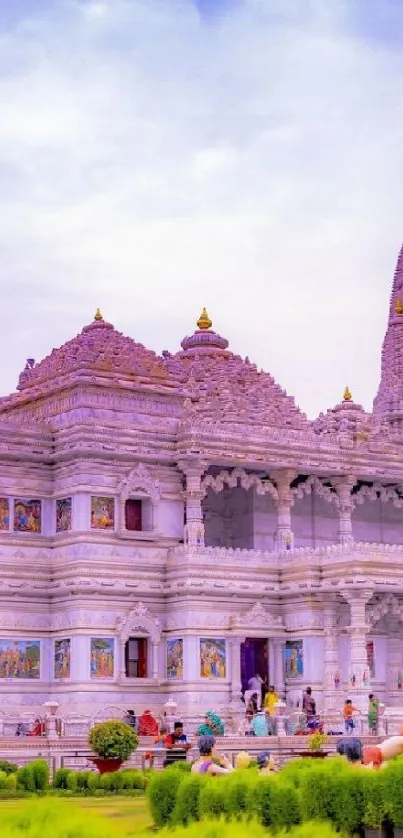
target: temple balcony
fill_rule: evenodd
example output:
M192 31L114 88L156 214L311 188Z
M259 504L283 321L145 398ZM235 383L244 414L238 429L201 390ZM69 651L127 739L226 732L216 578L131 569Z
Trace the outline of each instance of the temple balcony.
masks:
M175 585L181 580L186 587L200 585L203 578L216 579L215 586L219 585L220 576L232 586L244 584L245 588L264 581L266 593L275 591L283 593L312 588L333 590L351 585L355 587L373 585L378 590L403 590L403 545L351 541L344 544L337 543L314 548L306 547L283 551L196 546L179 546L169 551L167 562L167 582L175 580Z

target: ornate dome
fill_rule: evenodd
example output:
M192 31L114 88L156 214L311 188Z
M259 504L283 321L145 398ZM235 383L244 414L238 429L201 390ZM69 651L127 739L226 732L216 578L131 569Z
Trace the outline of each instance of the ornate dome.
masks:
M343 397L343 401L333 408L328 410L325 414L321 413L317 419L313 423L314 430L319 434L324 435L330 435L353 442L365 441L372 430L372 416L366 413L362 406L354 402L352 396L348 387L346 387Z
M81 333L58 349L54 349L44 360L37 364L32 359L28 359L26 366L19 378L18 390L24 392L38 387L47 389L49 383L73 375L81 375L87 373L125 377L161 383L167 379L167 373L163 359L130 338L115 330L112 324L105 322L101 314L98 310L92 323L84 327Z
M255 365L228 350L228 341L211 329L212 323L205 309L197 322L198 328L192 336L184 338L181 344L183 350L165 359L171 375L178 381L178 385L185 396L187 409L191 408L194 418L220 422L241 423L249 422L301 429L308 426L307 419L296 406L294 400L283 391L269 374L258 370Z

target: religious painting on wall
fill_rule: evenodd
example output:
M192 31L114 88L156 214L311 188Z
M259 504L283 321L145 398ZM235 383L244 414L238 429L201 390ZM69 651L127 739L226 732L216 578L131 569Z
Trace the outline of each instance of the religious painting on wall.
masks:
M105 530L114 528L115 521L114 508L114 497L109 497L91 496L91 528L96 529Z
M303 640L290 640L285 642L284 651L284 671L286 679L293 679L302 677L304 673L303 646Z
M71 654L71 639L60 639L55 640L54 651L54 675L55 679L63 679L70 678Z
M0 498L0 531L9 531L9 502L8 498Z
M27 500L23 499L15 499L14 504L14 532L21 532L40 533L42 524L41 525L42 508L41 501L36 499Z
M90 657L90 674L92 679L99 679L112 678L114 674L114 638L91 638Z
M226 677L226 644L225 639L200 638L200 677L213 679Z
M368 641L366 645L367 655L367 662L369 671L369 675L371 679L375 679L375 656L374 641ZM366 686L365 682L363 686Z
M71 530L72 524L72 497L60 499L56 499L56 533L65 532Z
M34 640L30 641L5 639L0 639L0 678L29 679L40 679L40 641Z
M167 639L167 679L179 679L183 678L183 639L178 638Z

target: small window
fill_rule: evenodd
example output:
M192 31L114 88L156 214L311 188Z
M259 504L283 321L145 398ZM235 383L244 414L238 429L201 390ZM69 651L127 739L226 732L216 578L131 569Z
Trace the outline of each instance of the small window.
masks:
M125 665L126 677L131 678L147 678L147 638L129 638L125 647Z
M142 518L142 501L138 499L128 499L125 504L125 525L127 531L141 531L143 523Z

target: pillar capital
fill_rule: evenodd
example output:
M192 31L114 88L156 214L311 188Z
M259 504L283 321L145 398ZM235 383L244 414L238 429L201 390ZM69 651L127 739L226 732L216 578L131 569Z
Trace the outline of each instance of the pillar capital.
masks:
M288 468L270 471L269 475L270 479L276 484L278 495L278 502L281 503L288 502L292 505L293 500L290 488L293 481L298 475L298 471Z
M207 461L201 459L191 458L183 458L177 462L178 467L185 475L187 479L192 478L201 480L202 477L209 465Z

